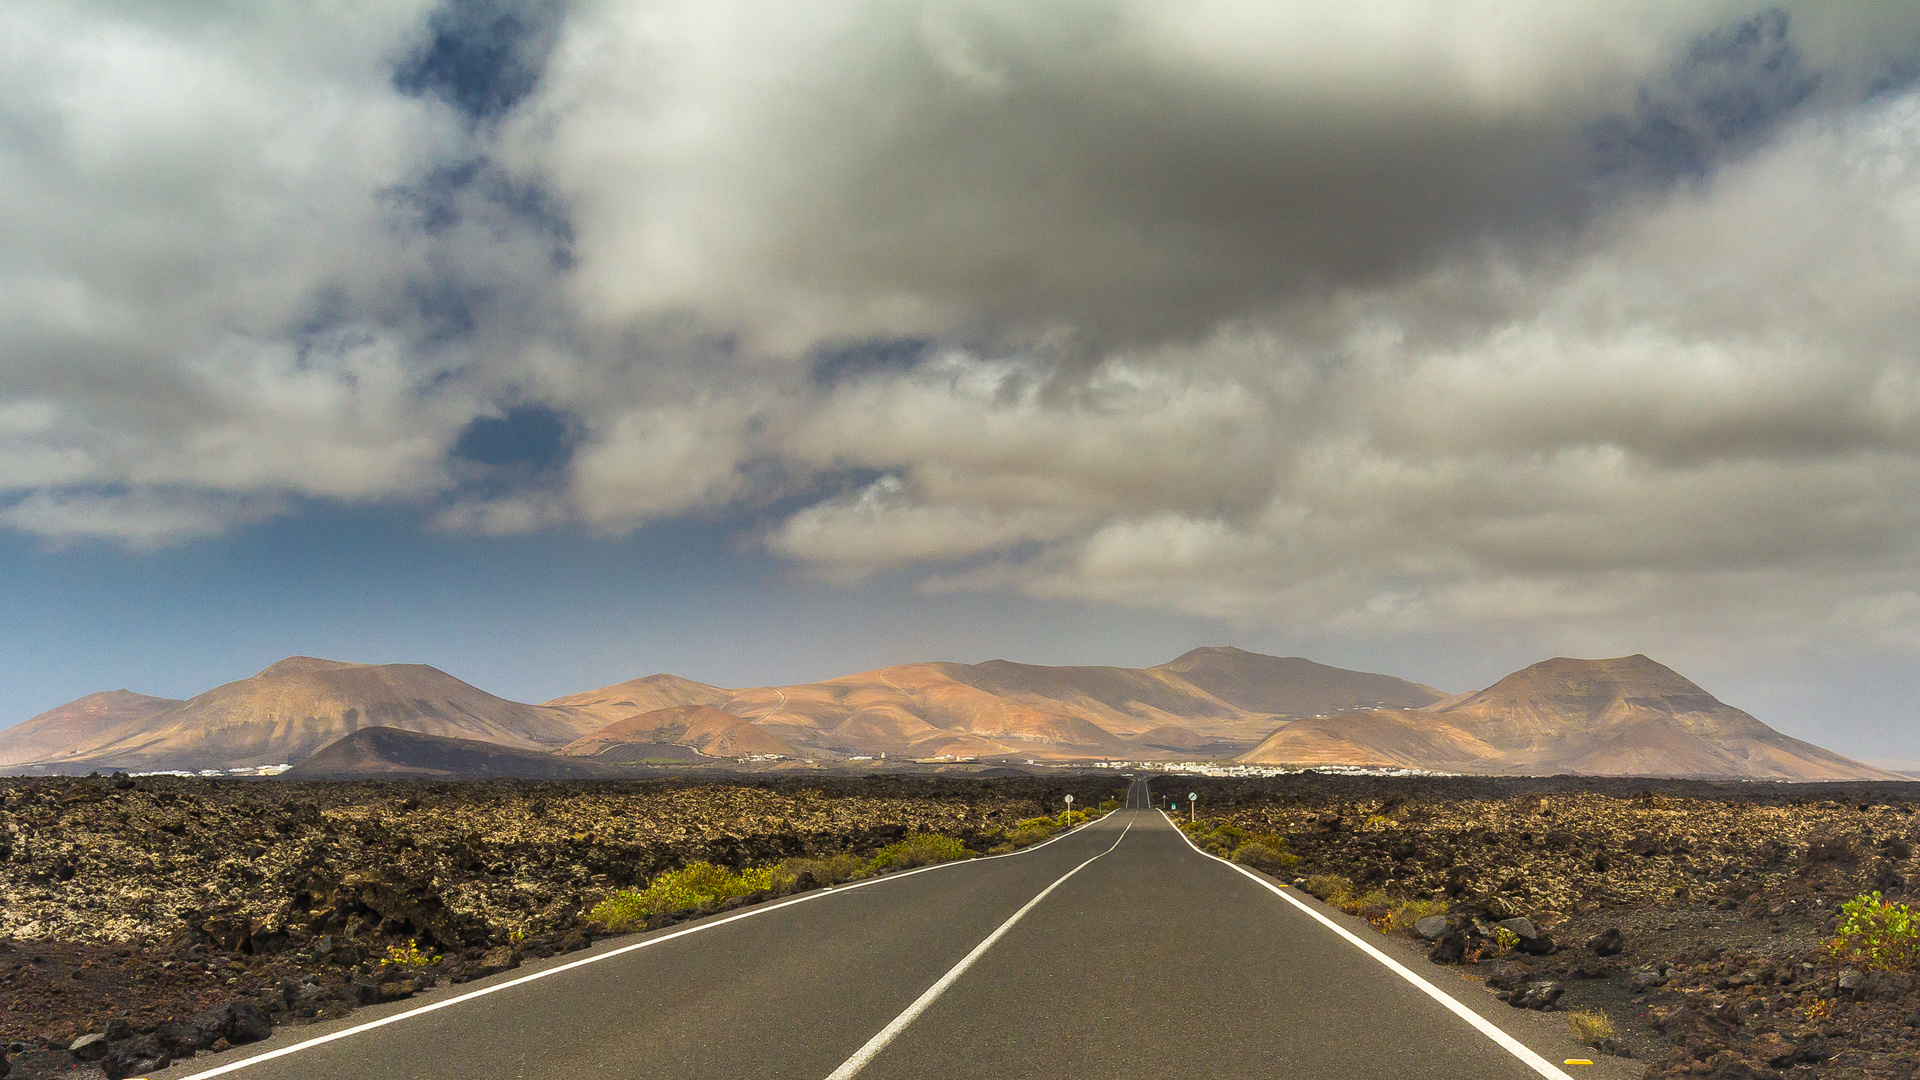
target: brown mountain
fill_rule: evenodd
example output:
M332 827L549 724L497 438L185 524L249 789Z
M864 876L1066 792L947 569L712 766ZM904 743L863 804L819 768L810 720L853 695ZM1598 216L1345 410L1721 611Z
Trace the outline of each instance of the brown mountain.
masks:
M78 747L88 744L119 725L140 723L182 703L177 700L144 695L122 689L91 694L57 707L0 732L0 766L39 761L69 755Z
M692 705L719 706L730 700L736 692L662 673L580 693L565 696L544 702L546 706L564 708L599 718L604 723L611 723L637 714L671 707Z
M1422 708L1447 697L1440 690L1394 677L1335 668L1298 657L1271 657L1230 647L1198 647L1166 664L1148 670L1170 674L1241 710L1269 716L1302 717L1361 708Z
M1288 723L1239 760L1250 763L1273 763L1381 765L1482 773L1714 776L1765 779L1898 779L1894 775L1782 734L1643 655L1601 660L1555 658L1516 672L1483 691L1441 700L1423 709L1358 711Z
M507 777L533 779L579 779L631 775L625 771L595 762L504 746L488 741L446 737L395 728L377 726L361 728L310 754L283 775L296 780L325 779L464 778Z
M637 762L662 758L661 746L690 747L709 757L730 758L758 754L797 756L800 752L770 732L737 715L703 705L681 705L635 715L593 731L558 750L559 754L613 762Z
M75 747L57 762L63 768L83 766L141 769L213 769L293 762L361 727L385 726L454 738L473 738L520 749L556 749L600 724L596 717L576 710L523 704L498 698L427 665L372 665L296 657L274 664L253 677L221 686L152 716L124 722Z
M1389 677L1332 668L1296 658L1274 658L1235 649L1197 649L1168 664L1145 669L1098 666L1039 666L996 660L979 664L933 663L906 664L809 684L741 690L719 707L774 733L794 747L832 755L861 755L1080 758L1176 757L1195 753L1228 754L1255 745L1276 727L1275 703L1287 710L1281 717L1340 709L1360 702L1425 703L1440 699L1441 692Z

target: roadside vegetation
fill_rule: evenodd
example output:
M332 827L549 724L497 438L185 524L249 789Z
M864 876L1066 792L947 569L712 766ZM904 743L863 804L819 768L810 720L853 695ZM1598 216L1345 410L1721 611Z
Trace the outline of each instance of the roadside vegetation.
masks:
M818 887L836 885L878 875L988 854L1003 854L1031 846L1100 815L1092 811L1073 811L1021 820L982 851L971 850L961 839L937 832L918 832L889 844L867 859L848 853L808 858L790 858L773 865L732 869L701 860L655 876L645 887L612 893L591 907L587 917L614 932L632 932L678 919L712 913ZM1120 804L1108 799L1104 807L1117 810Z
M1593 1009L1579 1009L1567 1013L1568 1023L1577 1040L1582 1044L1599 1050L1615 1036L1615 1027L1609 1018L1603 1013Z
M1349 879L1336 875L1315 875L1296 882L1302 890L1350 914L1359 915L1381 932L1411 935L1419 919L1448 913L1449 905L1443 901L1394 897L1379 889L1357 889ZM1301 862L1298 856L1289 851L1286 837L1272 833L1256 833L1226 822L1205 819L1179 825L1202 851L1282 879Z
M1278 877L1294 867L1300 860L1288 850L1288 843L1284 837L1273 833L1255 833L1231 824L1204 819L1179 825L1202 851Z
M1828 950L1837 961L1869 971L1913 972L1920 969L1920 913L1907 904L1889 901L1877 891L1854 897L1842 906L1835 935L1828 943Z

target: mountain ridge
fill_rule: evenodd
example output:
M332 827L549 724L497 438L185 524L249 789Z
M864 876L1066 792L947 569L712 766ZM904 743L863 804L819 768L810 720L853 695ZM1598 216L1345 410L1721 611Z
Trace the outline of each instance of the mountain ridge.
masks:
M1482 690L1444 698L1422 709L1359 712L1286 724L1237 761L1248 764L1356 764L1486 773L1707 776L1759 779L1899 779L1892 774L1778 732L1643 654L1604 659L1550 658L1513 673Z
M1222 646L1204 646L1155 667L1041 666L996 659L978 664L931 661L896 665L805 684L729 689L662 673L532 704L504 700L425 664L364 664L296 656L182 702L116 691L77 699L0 736L17 756L54 748L29 766L44 769L229 769L299 761L361 730L378 727L583 761L711 760L775 755L829 762L885 756L897 760L1175 761L1202 755L1256 765L1343 764L1454 772L1728 776L1795 779L1892 778L1888 773L1778 732L1642 654L1598 660L1552 657L1479 690L1452 696L1420 683ZM365 738L355 745L363 756L377 750Z

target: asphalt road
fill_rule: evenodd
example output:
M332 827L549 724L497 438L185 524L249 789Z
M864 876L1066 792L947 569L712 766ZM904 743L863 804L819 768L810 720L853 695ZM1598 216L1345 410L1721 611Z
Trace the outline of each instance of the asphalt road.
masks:
M554 963L546 976L525 982L526 968L417 1002L363 1011L332 1026L284 1029L269 1042L183 1063L155 1078L238 1076L247 1080L593 1078L922 1080L926 1078L1271 1077L1520 1080L1543 1074L1404 977L1244 872L1194 851L1136 783L1123 810L1029 851L881 878L637 938L620 939ZM339 1036L321 1045L297 1047L321 1033Z

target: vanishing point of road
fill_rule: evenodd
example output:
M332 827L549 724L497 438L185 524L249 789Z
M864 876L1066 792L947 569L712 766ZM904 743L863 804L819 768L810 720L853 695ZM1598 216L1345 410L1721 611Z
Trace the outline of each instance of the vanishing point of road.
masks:
M175 1065L154 1079L230 1076L240 1080L577 1080L659 1078L684 1080L957 1080L961 1078L1313 1078L1317 1080L1519 1080L1566 1075L1499 1029L1457 1005L1265 881L1195 850L1151 803L1145 782L1134 782L1126 808L1027 851L882 877L599 945L590 951L326 1024L280 1030L271 1041Z

